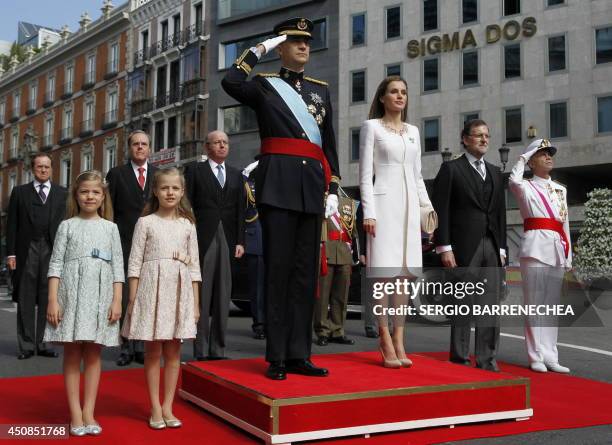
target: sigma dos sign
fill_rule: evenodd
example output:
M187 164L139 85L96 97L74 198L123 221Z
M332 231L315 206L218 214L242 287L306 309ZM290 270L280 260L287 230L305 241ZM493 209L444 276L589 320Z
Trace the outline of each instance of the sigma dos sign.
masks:
M148 3L153 0L132 0L131 3L131 10L133 11Z
M477 40L472 30L468 29L462 34L458 31L451 34L436 35L418 40L410 40L407 45L407 56L412 59L421 56L431 55L479 46ZM510 41L515 40L521 36L527 37L531 37L536 34L537 30L536 21L535 17L527 17L520 23L515 20L511 20L503 25L493 24L487 26L485 30L485 39L487 44L492 44L497 42L502 39Z

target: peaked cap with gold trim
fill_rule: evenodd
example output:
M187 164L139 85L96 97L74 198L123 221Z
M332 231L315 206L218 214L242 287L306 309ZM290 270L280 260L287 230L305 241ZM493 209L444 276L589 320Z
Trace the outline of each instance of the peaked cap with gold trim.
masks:
M306 37L312 40L312 33L314 25L312 21L308 19L300 17L295 17L284 21L276 25L273 30L274 34L279 36L287 34L288 38L293 37Z

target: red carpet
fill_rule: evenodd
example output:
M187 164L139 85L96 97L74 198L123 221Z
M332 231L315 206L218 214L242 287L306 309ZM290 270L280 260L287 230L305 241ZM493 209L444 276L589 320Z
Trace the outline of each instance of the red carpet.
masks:
M473 438L500 436L545 430L585 427L612 423L612 412L608 403L612 398L612 385L594 381L551 373L543 374L534 373L522 367L501 363L502 371L531 379L531 398L534 416L531 420L520 422L502 422L459 426L453 429L440 428L374 435L365 442L359 437L330 441L317 441L323 444L425 444ZM139 369L105 372L102 377L97 407L97 418L104 428L102 438L72 438L70 443L102 443L159 444L172 442L184 444L258 444L262 442L211 415L179 399L175 402L175 414L184 421L184 427L177 430L152 431L147 427L148 407L143 371ZM69 417L65 399L62 375L53 376L0 379L0 424L48 423L52 424L67 423ZM288 386L284 388L271 385L273 391L296 391ZM447 355L441 352L426 355L442 359ZM375 354L363 353L364 360L372 361ZM327 357L321 355L315 362L322 364L327 361ZM381 369L388 380L393 370ZM406 377L412 370L400 370L402 377ZM311 385L322 381L309 379ZM336 368L332 374L338 375L340 368ZM262 379L262 385L273 384ZM261 361L258 367L265 366ZM357 379L361 376L351 376Z

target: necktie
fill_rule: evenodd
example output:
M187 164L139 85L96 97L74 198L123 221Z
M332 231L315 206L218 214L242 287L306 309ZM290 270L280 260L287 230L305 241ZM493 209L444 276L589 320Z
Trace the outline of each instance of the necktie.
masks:
M216 167L218 171L217 175L217 179L221 187L223 188L224 186L225 179L223 171L223 166L221 165L217 165L217 167Z
M476 160L475 163L476 169L483 179L484 181L485 177L485 172L483 166L483 161L481 160Z
M42 202L45 203L47 198L46 194L45 194L44 190L46 186L45 184L40 184L39 186L39 190L38 194Z
M139 174L138 178L138 182L142 190L143 189L144 191L145 185L145 178L144 173L145 169L143 167L139 167L138 170Z

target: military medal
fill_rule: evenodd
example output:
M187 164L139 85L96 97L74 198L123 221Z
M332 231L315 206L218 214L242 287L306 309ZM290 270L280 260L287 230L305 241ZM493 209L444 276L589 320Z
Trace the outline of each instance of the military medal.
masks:
M295 84L296 89L299 91L301 91L302 86L299 80L297 80Z
M317 110L315 106L311 104L309 104L307 108L308 108L308 112L314 116L316 114Z
M313 102L318 105L323 104L323 101L321 97L318 93L314 92L310 92L309 94L312 101Z

